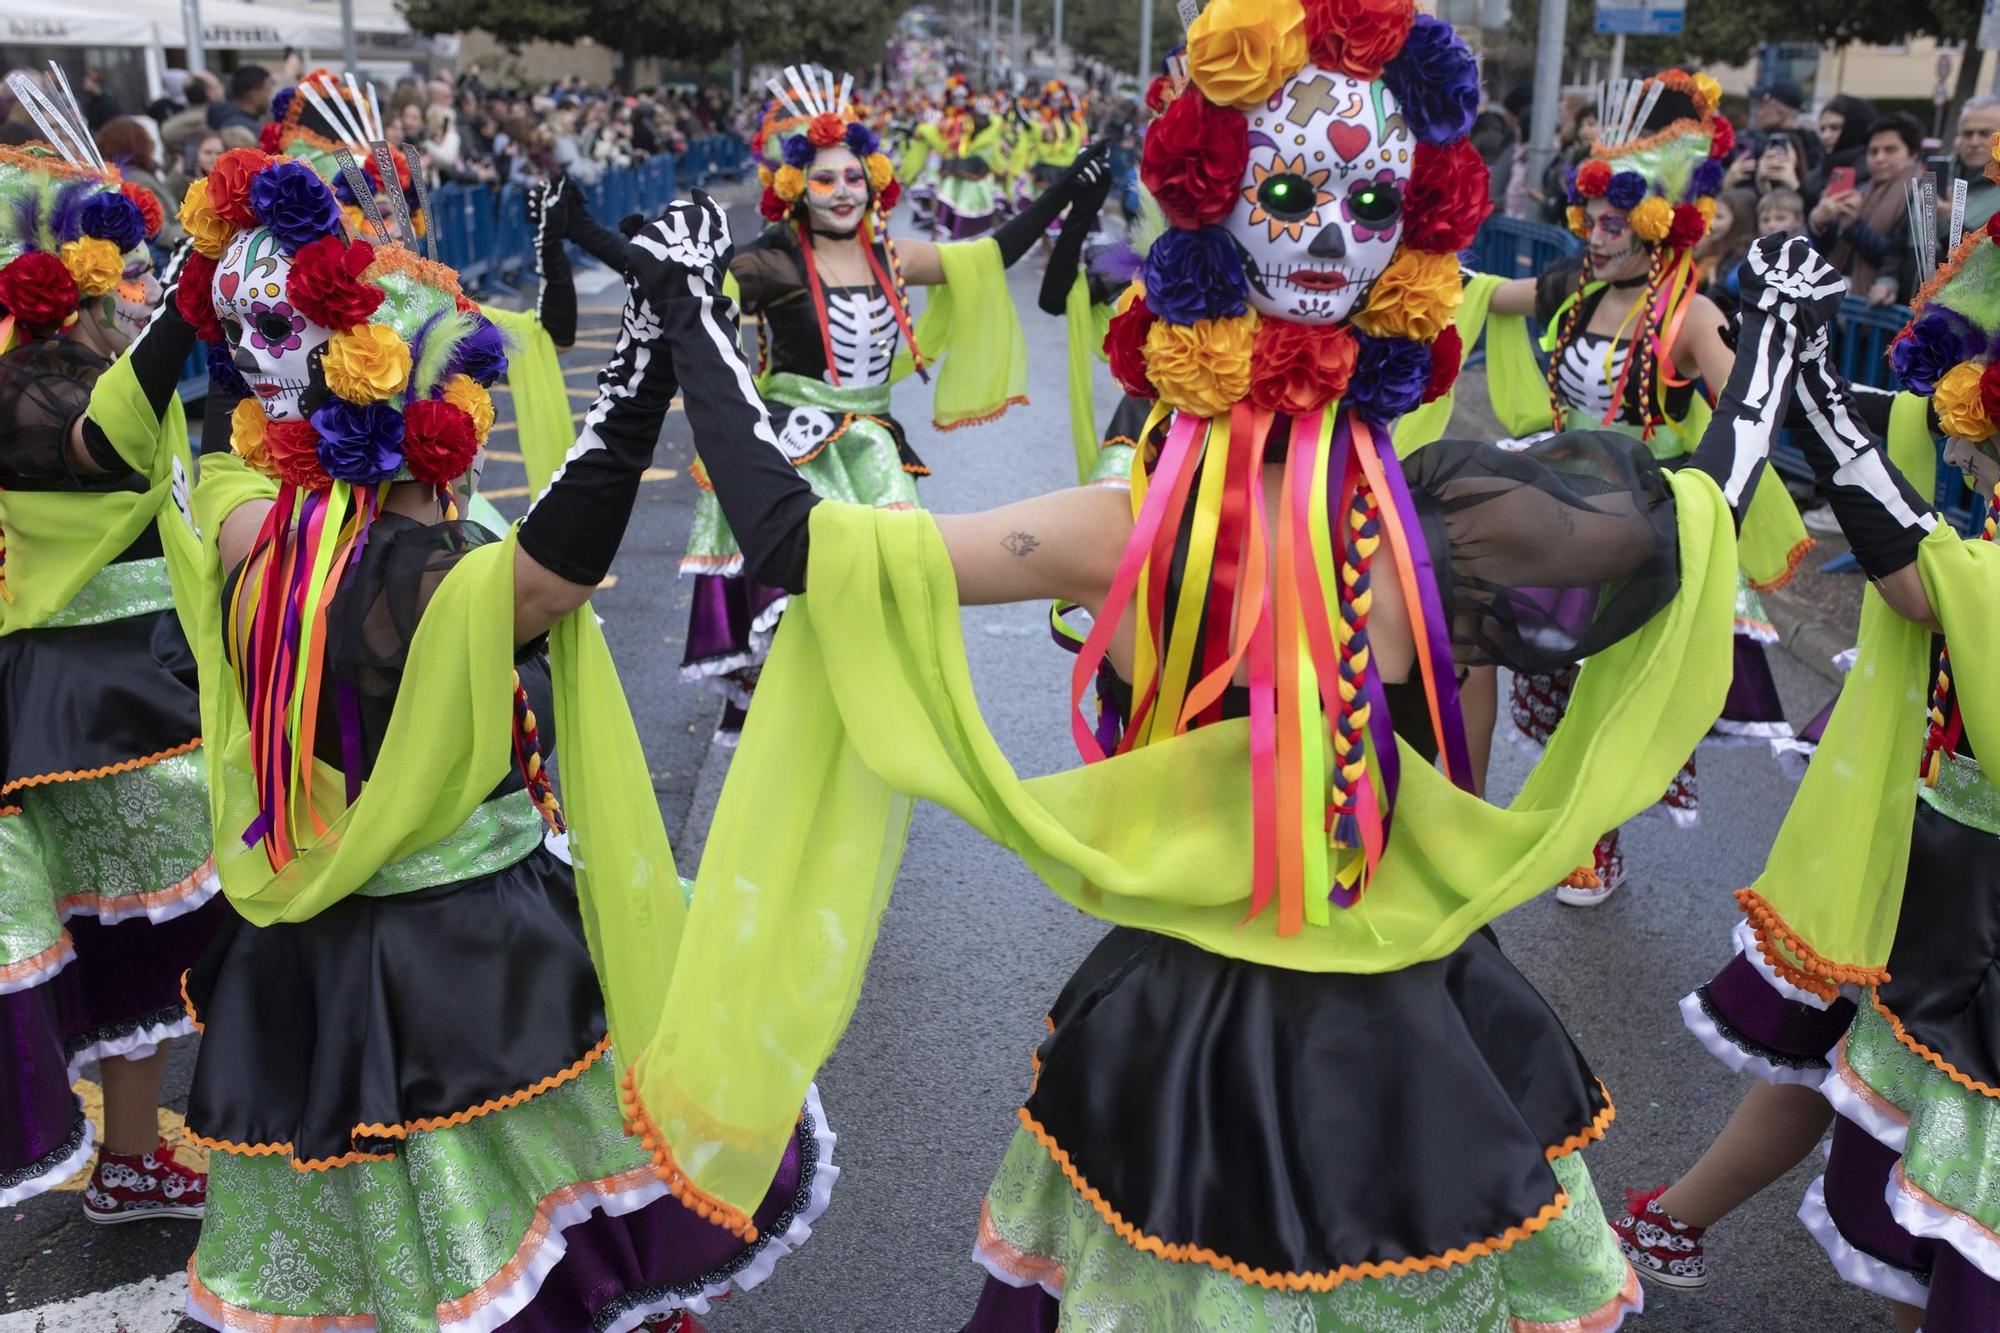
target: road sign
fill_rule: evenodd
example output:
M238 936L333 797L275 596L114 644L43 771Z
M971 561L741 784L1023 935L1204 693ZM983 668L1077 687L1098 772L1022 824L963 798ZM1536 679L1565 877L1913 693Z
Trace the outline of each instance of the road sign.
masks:
M1632 36L1678 35L1683 31L1687 0L1597 0L1595 30L1601 34L1620 34ZM2000 3L2000 0L1988 0L1988 3Z

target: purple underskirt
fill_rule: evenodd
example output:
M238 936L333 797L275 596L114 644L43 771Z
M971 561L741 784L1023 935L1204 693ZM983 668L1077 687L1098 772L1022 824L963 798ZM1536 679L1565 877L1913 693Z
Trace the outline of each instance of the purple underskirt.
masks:
M1784 712L1763 643L1738 633L1734 638L1732 679L1720 716L1725 720L1742 723L1780 723L1784 721Z
M1774 1064L1797 1068L1826 1069L1826 1055L1847 1031L1857 1008L1851 999L1837 998L1825 1010L1788 998L1770 984L1747 955L1739 953L1699 990L1703 1008L1727 1038L1739 1044L1745 1043Z
M751 630L757 616L786 595L782 589L769 588L744 575L696 574L693 581L688 627L682 662L683 668L719 662L748 655L751 650Z
M981 235L992 229L996 224L995 216L991 213L976 217L966 217L959 214L940 198L936 207L936 228L947 233L952 240L962 240Z
M0 1180L56 1153L74 1138L80 1110L67 1073L71 1053L182 1016L180 974L196 961L228 907L220 896L196 910L156 925L142 918L106 925L84 914L66 923L75 948L74 960L40 986L0 996Z
M1019 1289L989 1275L972 1317L960 1333L1055 1333L1059 1323L1060 1303L1037 1285Z
M1832 1147L1823 1181L1828 1212L1839 1232L1857 1251L1925 1279L1930 1293L1923 1326L1927 1333L1959 1333L2000 1328L2000 1286L1944 1241L1913 1236L1895 1222L1886 1199L1898 1155L1846 1117L1836 1117Z

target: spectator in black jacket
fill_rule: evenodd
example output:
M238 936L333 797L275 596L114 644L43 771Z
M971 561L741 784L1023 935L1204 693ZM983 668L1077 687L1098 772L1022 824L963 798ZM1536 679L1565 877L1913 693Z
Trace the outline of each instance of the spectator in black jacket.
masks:
M1876 122L1868 139L1866 184L1858 189L1828 194L1811 210L1810 228L1815 244L1849 280L1852 292L1876 307L1907 301L1914 293L1916 276L1908 225L1907 186L1922 170L1923 127L1907 113L1892 113Z
M221 130L232 126L245 127L254 137L267 119L274 92L273 75L261 65L245 64L232 71L228 86L229 101L210 104L207 111L207 123L210 129Z

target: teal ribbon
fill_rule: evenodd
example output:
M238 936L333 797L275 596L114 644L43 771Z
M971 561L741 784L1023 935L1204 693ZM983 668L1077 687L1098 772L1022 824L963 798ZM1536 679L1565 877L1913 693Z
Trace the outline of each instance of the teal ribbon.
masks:
M174 604L164 556L108 564L99 569L66 605L43 621L38 628L64 628L99 624L170 609Z

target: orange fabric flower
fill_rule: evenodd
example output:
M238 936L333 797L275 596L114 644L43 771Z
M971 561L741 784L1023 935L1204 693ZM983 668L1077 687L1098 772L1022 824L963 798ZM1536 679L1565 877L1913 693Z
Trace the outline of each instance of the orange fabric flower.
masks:
M1449 324L1464 295L1456 254L1433 254L1406 249L1399 253L1375 284L1367 308L1356 315L1354 322L1365 332L1375 336L1410 338L1429 343Z
M806 135L810 143L817 147L828 147L845 142L847 122L839 115L831 112L823 112L814 116L808 125Z
M1344 325L1309 325L1286 320L1268 320L1258 326L1253 347L1249 399L1256 407L1298 416L1322 407L1344 395L1356 364L1357 348L1353 335Z

